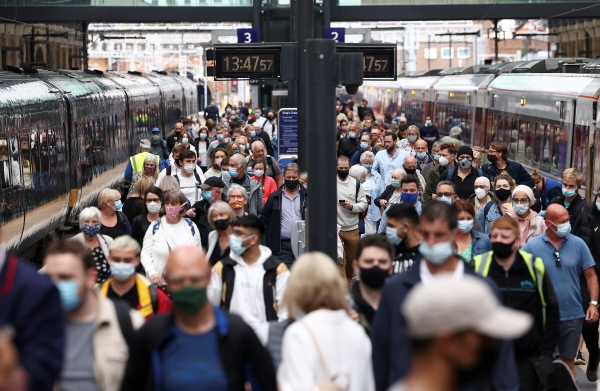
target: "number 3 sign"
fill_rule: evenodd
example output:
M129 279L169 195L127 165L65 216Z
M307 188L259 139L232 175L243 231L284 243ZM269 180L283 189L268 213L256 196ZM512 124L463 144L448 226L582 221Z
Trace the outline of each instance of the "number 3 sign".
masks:
M237 33L238 43L257 43L258 41L258 29L254 28L250 28L246 29L237 29Z

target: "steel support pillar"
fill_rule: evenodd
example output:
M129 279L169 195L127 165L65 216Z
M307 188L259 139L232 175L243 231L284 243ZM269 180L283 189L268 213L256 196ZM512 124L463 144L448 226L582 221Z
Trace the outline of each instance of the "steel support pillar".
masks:
M310 139L317 140L314 138L309 138L307 133L309 125L309 112L312 119L319 118L319 123L323 123L319 117L307 109L308 99L307 71L306 42L314 37L314 25L313 0L293 0L295 4L295 20L294 22L296 34L298 66L297 97L298 119L298 131L299 163L302 170L306 167L310 159L310 155L315 156L321 156L314 153L314 149L310 150L313 146L308 144ZM316 125L312 127L318 128ZM335 149L334 147L330 152Z

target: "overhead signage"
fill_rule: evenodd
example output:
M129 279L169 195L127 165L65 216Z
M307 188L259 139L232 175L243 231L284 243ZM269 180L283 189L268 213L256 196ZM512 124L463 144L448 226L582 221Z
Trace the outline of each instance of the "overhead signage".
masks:
M340 44L336 46L336 53L363 53L364 75L363 80L397 80L397 49L396 45L374 44L363 45L353 44Z
M345 28L331 28L325 27L324 30L324 39L331 39L339 43L344 43L345 41Z
M281 63L281 47L268 48L263 46L250 48L236 47L232 47L228 48L224 47L215 49L215 69L214 73L216 78L226 78L267 79L272 78L276 79L280 77Z
M259 39L258 38L258 29L256 28L245 28L243 29L237 29L237 35L238 43L257 43Z
M279 156L288 155L298 155L298 114L296 108L283 108L278 111L278 136Z

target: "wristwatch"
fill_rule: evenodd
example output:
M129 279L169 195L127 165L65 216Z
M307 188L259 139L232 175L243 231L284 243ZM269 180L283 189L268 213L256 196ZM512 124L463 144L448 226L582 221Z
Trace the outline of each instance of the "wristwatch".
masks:
M599 307L598 302L599 301L591 301L590 300L589 305L595 305L593 306Z

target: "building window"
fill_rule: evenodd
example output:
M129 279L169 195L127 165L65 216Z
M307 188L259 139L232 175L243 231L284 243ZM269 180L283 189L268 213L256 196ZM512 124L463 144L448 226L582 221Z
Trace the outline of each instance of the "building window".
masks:
M446 48L441 48L441 58L444 59L449 59L453 57L454 48L444 47Z
M470 49L467 47L459 47L457 50L457 54L459 59L465 59L470 57Z
M430 48L425 48L424 51L424 58L427 59L437 59L437 48L433 48L429 49Z

